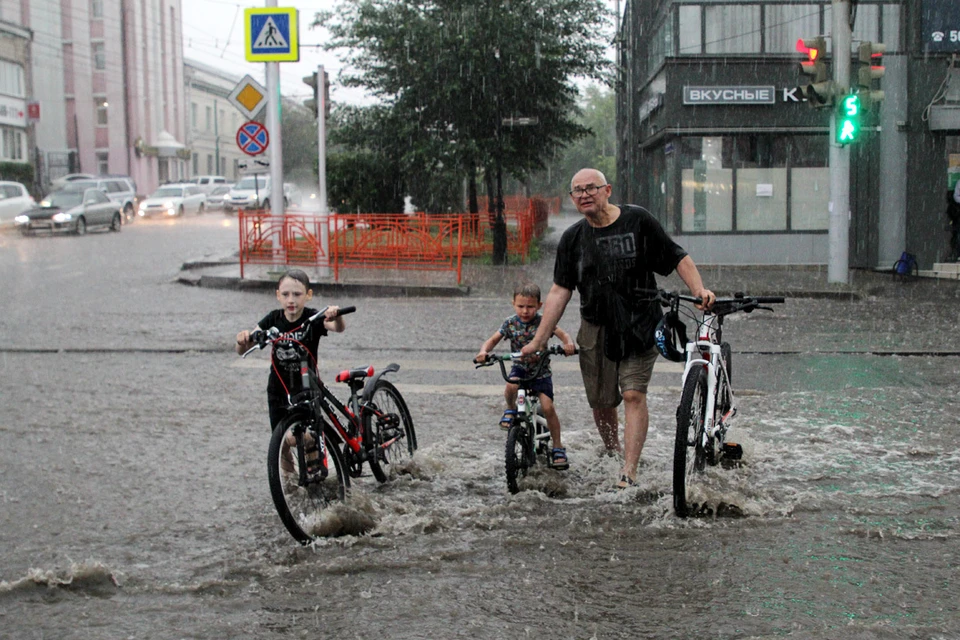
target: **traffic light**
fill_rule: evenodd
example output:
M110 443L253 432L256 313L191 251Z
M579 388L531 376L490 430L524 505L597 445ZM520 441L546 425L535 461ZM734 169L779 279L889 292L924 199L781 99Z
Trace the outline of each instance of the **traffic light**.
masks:
M329 118L331 110L330 91L330 82L328 73L324 70L323 75L323 97L324 113L326 118Z
M836 142L841 145L845 145L858 141L860 135L862 110L860 94L853 93L842 98L839 104L838 116L836 123Z
M835 84L829 77L829 71L824 57L826 53L826 41L822 35L811 39L801 39L797 41L796 50L807 55L807 59L801 62L801 73L813 76L812 83L801 85L800 91L809 104L817 109L833 105L837 93Z
M303 82L313 88L313 98L305 100L303 104L306 108L310 109L316 119L318 116L318 93L317 72L313 72L312 75L303 77Z
M883 43L862 42L859 47L858 52L859 66L857 76L858 92L861 98L861 108L865 111L872 111L877 103L881 102L884 98L884 92L878 89L874 89L874 80L878 81L885 75L885 68L882 64L882 56L886 48Z

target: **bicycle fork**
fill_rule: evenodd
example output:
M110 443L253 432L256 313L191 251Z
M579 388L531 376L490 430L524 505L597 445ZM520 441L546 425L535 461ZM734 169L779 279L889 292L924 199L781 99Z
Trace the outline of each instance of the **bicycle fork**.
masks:
M700 444L706 449L711 439L715 439L722 444L730 423L737 414L737 407L729 382L726 378L725 366L719 366L722 356L720 346L708 340L700 340L695 343L687 343L687 361L683 377L684 384L691 370L699 366L707 371L707 386L703 420L704 426ZM721 389L725 391L725 398L719 400L718 393ZM719 408L722 413L715 421ZM725 377L723 383L719 379L721 375Z

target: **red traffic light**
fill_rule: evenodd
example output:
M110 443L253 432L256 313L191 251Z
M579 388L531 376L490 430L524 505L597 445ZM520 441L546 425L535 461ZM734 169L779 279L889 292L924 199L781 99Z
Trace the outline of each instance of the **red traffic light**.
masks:
M817 46L819 43L820 38L805 41L804 39L800 38L796 44L796 49L798 52L807 54L809 62L816 62L821 52L821 48Z

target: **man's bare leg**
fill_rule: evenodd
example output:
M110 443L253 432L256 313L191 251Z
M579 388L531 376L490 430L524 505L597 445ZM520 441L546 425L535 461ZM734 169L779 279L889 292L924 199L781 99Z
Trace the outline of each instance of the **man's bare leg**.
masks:
M616 407L610 408L597 408L593 409L593 414L597 429L607 451L610 452L622 452L618 432L619 427L618 420L618 411Z
M642 450L647 437L649 422L649 416L646 393L642 393L638 391L625 391L623 394L625 410L624 441L624 465L622 473L632 480L636 479L637 469Z

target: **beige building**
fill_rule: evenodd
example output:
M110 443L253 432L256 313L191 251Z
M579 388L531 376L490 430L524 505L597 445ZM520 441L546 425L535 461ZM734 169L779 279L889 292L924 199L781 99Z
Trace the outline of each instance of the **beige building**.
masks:
M185 60L184 65L187 110L186 115L186 145L191 152L190 175L223 175L233 182L240 177L238 165L245 156L236 143L236 131L247 120L227 98L242 79L193 60Z

